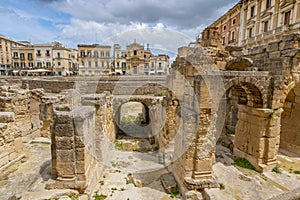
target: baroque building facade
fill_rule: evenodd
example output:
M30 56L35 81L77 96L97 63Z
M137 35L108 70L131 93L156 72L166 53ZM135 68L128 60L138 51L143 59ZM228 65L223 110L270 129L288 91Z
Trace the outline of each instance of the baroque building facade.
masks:
M169 70L169 56L164 54L155 55L152 53L148 43L146 49L144 45L138 44L135 40L134 42L126 46L126 50L121 50L121 46L118 44L114 44L114 51L113 56L114 54L112 69L114 73L126 75L164 75L168 74Z

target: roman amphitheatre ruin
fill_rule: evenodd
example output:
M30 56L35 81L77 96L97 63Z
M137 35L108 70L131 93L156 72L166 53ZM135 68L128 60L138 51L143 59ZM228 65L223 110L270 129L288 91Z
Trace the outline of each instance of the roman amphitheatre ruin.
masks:
M1 178L0 199L110 199L190 199L300 199L300 148L299 125L300 85L299 79L300 65L300 34L284 35L281 40L261 46L245 49L238 47L223 48L215 30L206 29L201 40L178 49L177 59L172 63L170 76L148 76L54 77L2 77L0 92L0 162ZM132 123L125 127L130 110L137 110L138 117L133 118L139 123ZM248 161L253 166L252 170L239 167L236 162L237 158Z

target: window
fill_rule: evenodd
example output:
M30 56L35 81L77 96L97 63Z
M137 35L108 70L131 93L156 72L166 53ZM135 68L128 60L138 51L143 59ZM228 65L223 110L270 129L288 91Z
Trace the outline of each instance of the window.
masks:
M104 53L105 52L101 51L101 58L104 58Z
M25 62L21 62L21 68L25 68L26 67Z
M94 57L97 58L98 58L98 51L94 51Z
M60 58L60 52L57 53L57 58Z
M158 69L159 68L161 71L162 67L162 63L159 63Z
M13 55L14 58L18 58L18 52L14 52Z
M252 31L253 33L252 29L254 28L249 28L249 33L248 34L249 38L252 37Z
M92 55L91 51L88 51L87 54L88 57L92 57Z
M95 61L95 67L98 67L98 61Z
M14 62L14 68L16 68L20 65L19 64L18 62Z
M84 61L82 61L82 65L84 68L85 64Z
M106 57L109 58L110 56L110 52L106 52Z
M267 0L266 3L266 9L269 9L271 6L271 0Z
M51 62L46 62L46 66L49 67L51 67ZM59 64L60 66L60 63Z
M137 51L135 49L134 51L134 55L137 55Z
M91 67L91 61L88 61L88 66Z
M33 59L32 54L33 53L28 53L28 60L32 60Z
M80 51L80 57L85 57L85 51L81 50L83 51Z
M251 9L250 17L254 17L255 11L255 6L252 6Z
M290 23L290 19L291 11L287 11L289 12L285 12L284 17L284 25L289 25Z
M37 62L37 67L42 67L42 62Z
M235 25L236 21L236 19L233 19L232 24Z
M102 68L106 67L104 66L104 62L103 60L101 64Z
M33 66L33 62L29 62L29 67L32 68Z
M107 63L107 68L109 68L109 61L107 61L107 62L106 65Z
M49 56L50 56L50 51L48 50L46 50L46 54L44 55Z
M41 56L41 50L37 50L37 54L35 55L40 56Z
M58 62L58 66L61 66L61 62Z
M133 73L136 74L137 74L137 66L134 66L133 69Z
M265 21L264 24L264 32L267 32L268 30L268 25L269 21Z
M222 40L222 44L225 45L225 37L223 37Z
M20 59L23 60L25 59L24 53L20 53Z

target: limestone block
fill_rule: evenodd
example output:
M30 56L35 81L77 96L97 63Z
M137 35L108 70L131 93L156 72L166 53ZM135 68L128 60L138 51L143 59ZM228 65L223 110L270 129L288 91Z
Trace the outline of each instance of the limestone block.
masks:
M276 59L280 58L281 54L281 51L273 51L275 52L270 52L269 54L269 58L272 59Z
M63 124L54 123L52 132L54 132L56 136L61 137L72 137L74 134L74 130L73 123L69 121Z
M288 49L286 50L281 51L281 56L286 57L294 57L296 54L297 53L300 51L297 49Z
M71 178L75 177L75 163L73 162L65 162L61 163L57 163L57 176L61 178Z
M56 157L57 163L71 162L75 162L75 154L74 150L56 150Z
M284 41L280 43L279 46L279 50L283 50L290 49L299 48L297 47L298 45L296 42L292 41Z
M56 135L55 140L56 149L63 150L70 150L74 148L74 137L61 137L57 136Z
M267 47L267 52L271 52L278 51L279 47L279 42L271 42L273 43L269 43Z
M266 153L264 157L267 159L271 159L276 158L278 152L280 140L280 136L278 136L274 138L270 138L266 139L266 146L267 150L265 151Z
M76 163L76 167L77 173L81 174L85 174L86 172L85 162L83 161L77 161Z
M0 112L0 123L5 123L14 122L15 120L15 114L12 112Z

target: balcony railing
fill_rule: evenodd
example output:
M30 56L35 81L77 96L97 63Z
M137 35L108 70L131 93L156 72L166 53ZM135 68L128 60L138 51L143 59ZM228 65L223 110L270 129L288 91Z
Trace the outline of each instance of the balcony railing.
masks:
M237 40L235 39L231 39L233 40L230 40L229 39L228 44L231 44L235 42Z

